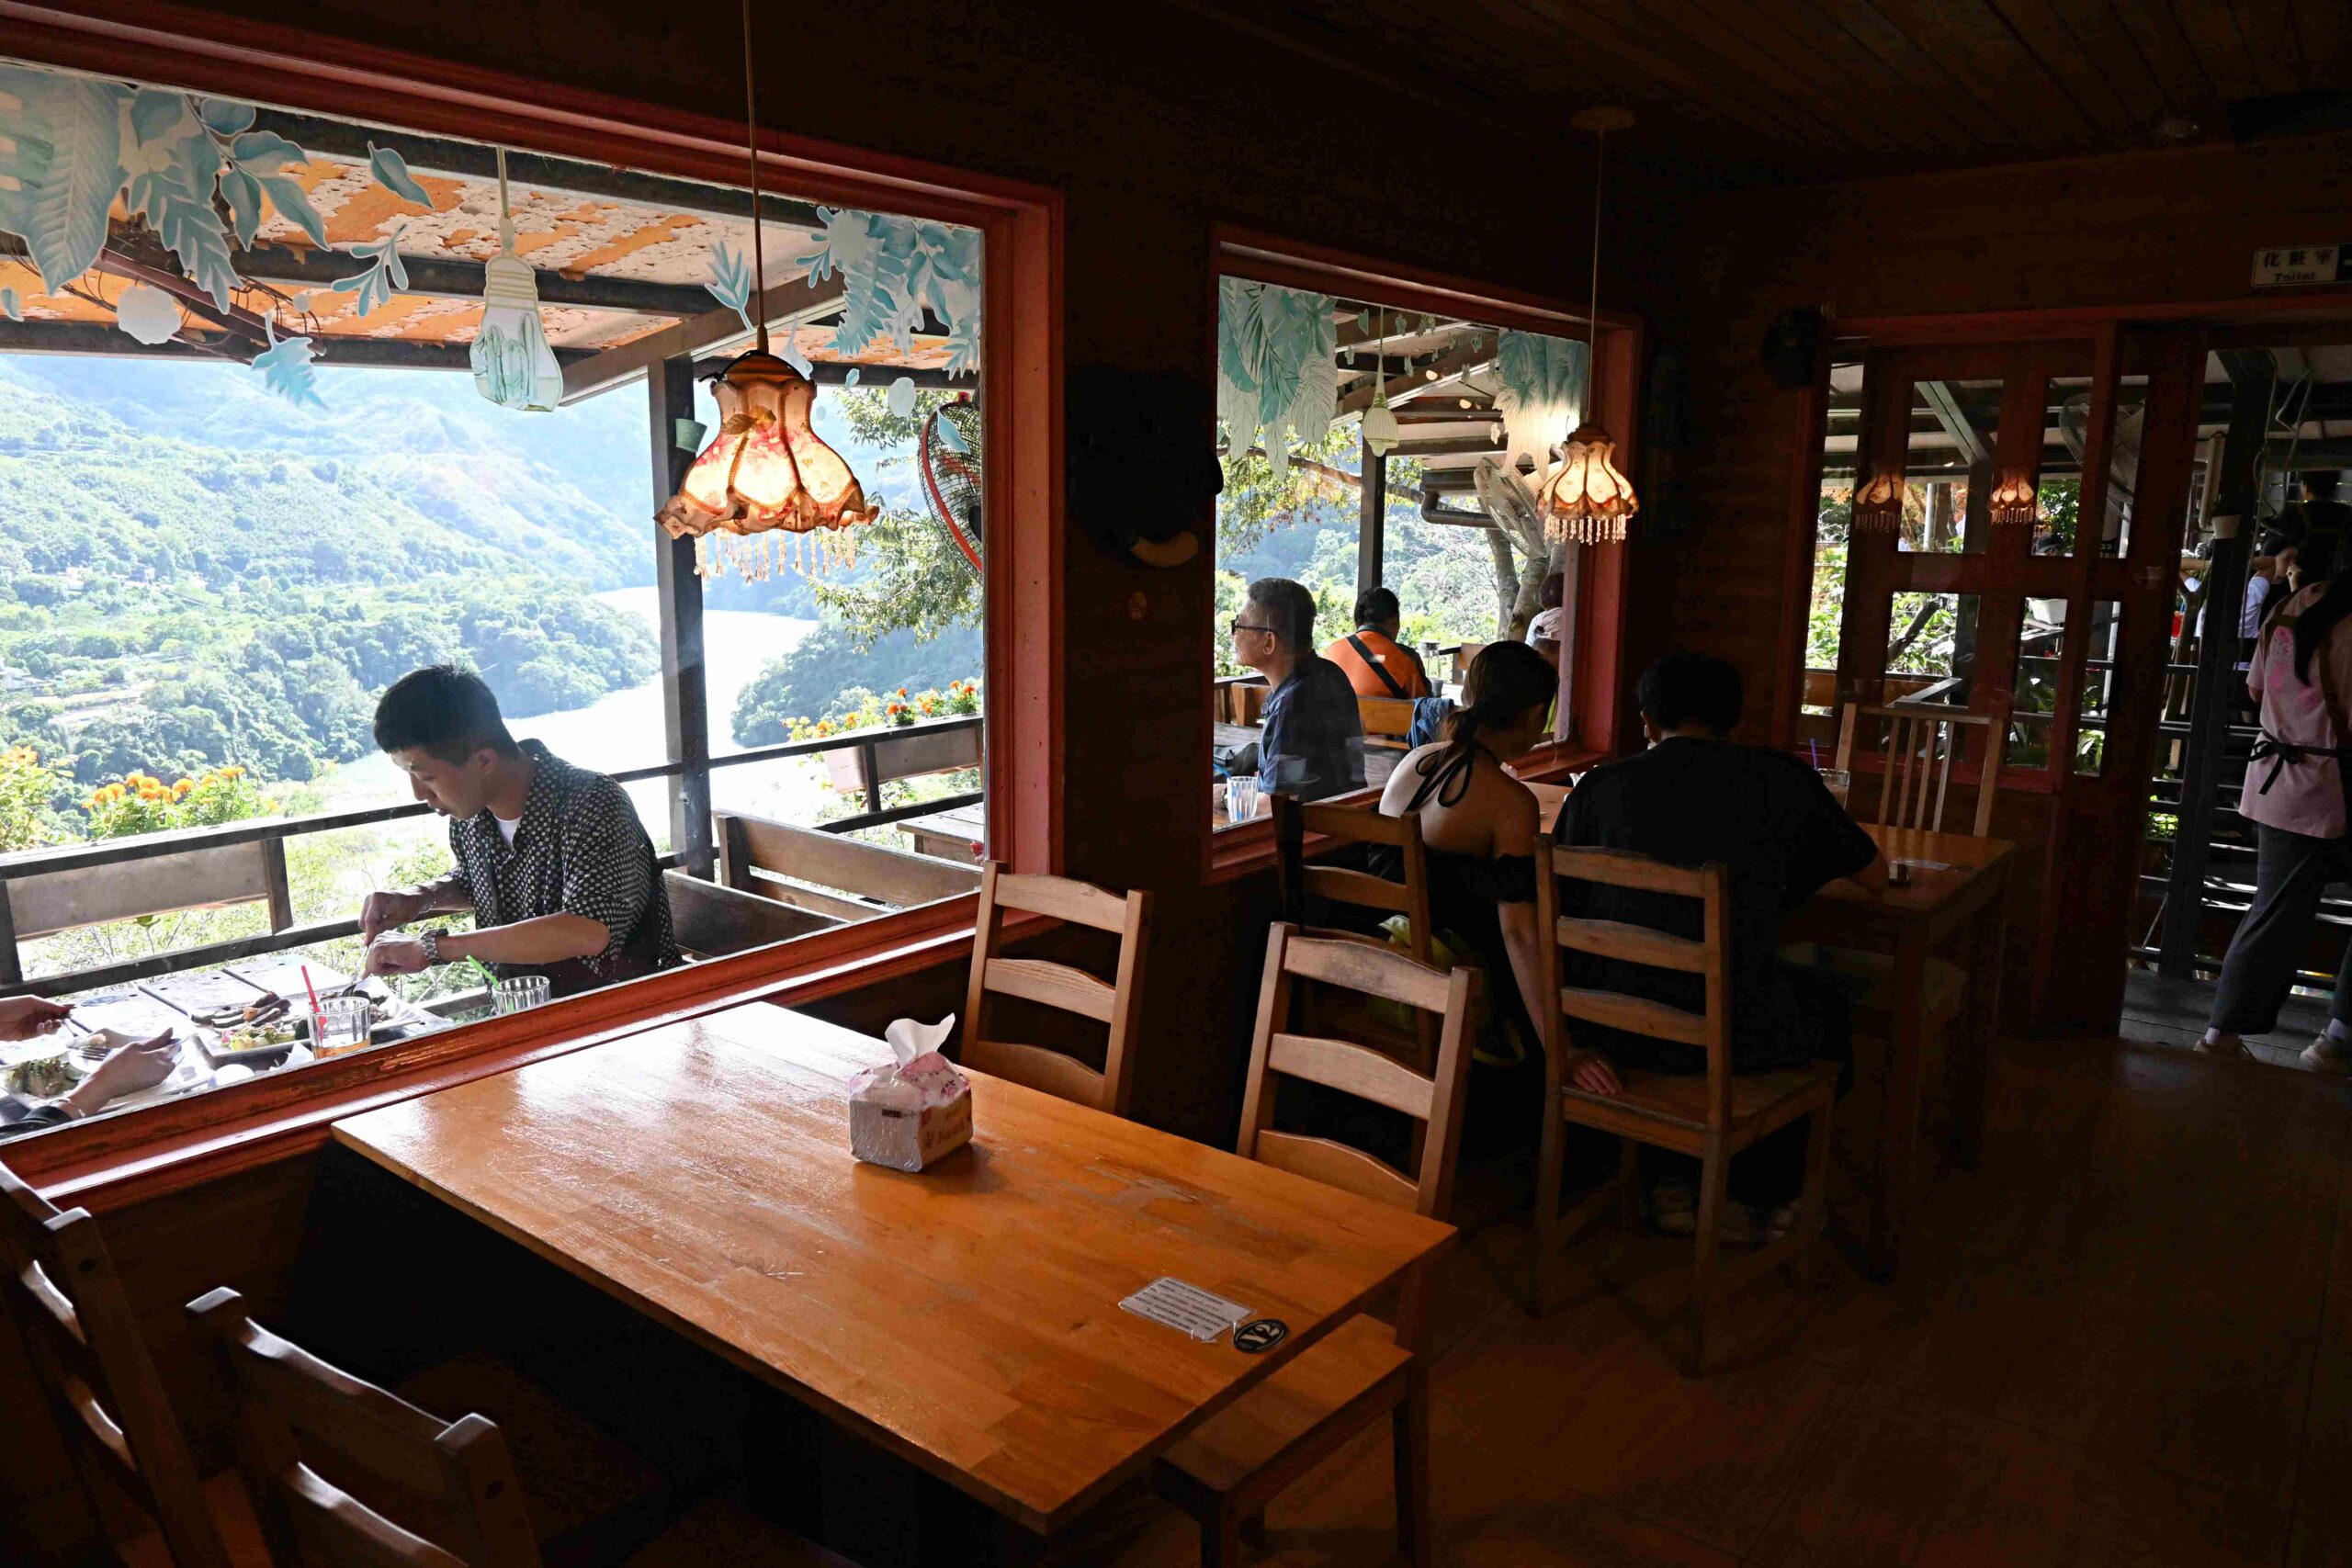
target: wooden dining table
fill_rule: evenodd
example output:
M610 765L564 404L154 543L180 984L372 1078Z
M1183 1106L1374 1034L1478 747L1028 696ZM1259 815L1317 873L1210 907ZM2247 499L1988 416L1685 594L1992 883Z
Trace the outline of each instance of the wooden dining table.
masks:
M846 1094L854 1073L891 1059L881 1042L780 1008L756 1003L609 1042L336 1122L338 1143L1041 1536L1050 1535L1451 1241L1453 1228L1124 1120L972 1072L973 1143L920 1175L854 1162L849 1154ZM1165 1275L1284 1323L1289 1334L1263 1354L1243 1353L1229 1334L1204 1342L1123 1308L1120 1302Z
M1982 1153L1991 1055L1997 1026L2008 878L2015 845L1996 839L1862 823L1889 863L1909 864L1911 883L1873 891L1844 879L1828 885L1792 914L1782 927L1784 942L1809 941L1885 954L1893 961L1889 1052L1870 1190L1871 1212L1866 1249L1871 1273L1884 1279L1896 1270L1915 1190L1928 1041L1928 960L1943 954L1968 976L1960 1010L1945 1040L1952 1115L1949 1154L1957 1163L1973 1166ZM1570 791L1565 786L1532 782L1544 834L1551 833Z

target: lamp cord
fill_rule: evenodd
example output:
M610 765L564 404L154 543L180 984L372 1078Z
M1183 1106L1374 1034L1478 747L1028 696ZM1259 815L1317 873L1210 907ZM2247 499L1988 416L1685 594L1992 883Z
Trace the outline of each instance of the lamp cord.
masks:
M742 37L746 85L747 132L750 169L752 230L754 254L754 304L756 312L755 332L757 352L766 354L770 347L764 300L764 278L759 148L752 35L752 0L741 0Z
M1598 278L1600 255L1602 186L1606 130L1596 131L1596 168L1589 326L1588 361L1584 405L1580 412L1579 424L1593 423L1593 404L1598 344Z
M499 186L501 248L507 254L514 254L515 232L509 198L506 150L502 146L497 149L497 166Z

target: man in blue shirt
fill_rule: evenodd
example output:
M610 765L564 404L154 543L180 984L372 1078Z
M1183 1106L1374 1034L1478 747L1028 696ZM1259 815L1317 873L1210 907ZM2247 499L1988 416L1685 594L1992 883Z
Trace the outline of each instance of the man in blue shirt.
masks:
M1279 793L1311 801L1363 788L1365 784L1362 728L1356 694L1345 672L1315 651L1313 640L1314 601L1303 585L1285 579L1262 579L1249 584L1241 616L1232 623L1230 633L1236 660L1262 673L1272 690L1264 706L1260 748L1261 796Z

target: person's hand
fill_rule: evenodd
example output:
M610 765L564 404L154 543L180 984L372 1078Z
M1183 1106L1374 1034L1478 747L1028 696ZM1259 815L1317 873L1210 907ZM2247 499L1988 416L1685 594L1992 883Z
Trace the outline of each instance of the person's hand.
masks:
M27 1040L56 1029L73 1010L71 1005L35 996L0 999L0 1040L14 1041Z
M430 966L424 943L419 938L387 933L371 942L367 952L364 974L369 976L401 975L420 973Z
M427 898L423 892L412 889L374 891L366 897L360 915L360 934L363 943L371 944L384 932L421 919L429 912Z
M1581 1092L1605 1098L1617 1098L1624 1092L1623 1083L1607 1056L1598 1050L1584 1050L1572 1054L1566 1065L1567 1075L1572 1085Z
M176 1064L178 1047L175 1033L167 1030L148 1039L125 1043L112 1052L63 1099L71 1108L85 1115L95 1111L116 1098L160 1084L170 1076Z

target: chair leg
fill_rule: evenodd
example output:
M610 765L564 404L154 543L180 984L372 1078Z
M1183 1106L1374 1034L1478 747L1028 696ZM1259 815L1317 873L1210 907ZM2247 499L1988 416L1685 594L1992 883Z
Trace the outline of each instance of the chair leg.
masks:
M1621 1142L1620 1173L1618 1178L1621 1222L1629 1232L1637 1232L1643 1222L1643 1196L1640 1180L1641 1146L1634 1139L1623 1138Z
M1432 1521L1430 1516L1430 1468L1426 1372L1417 1364L1408 1374L1407 1392L1392 1414L1396 1497L1399 1547L1411 1568L1427 1568L1434 1562Z
M1212 1505L1198 1517L1201 1538L1201 1568L1238 1568L1242 1560L1241 1532L1244 1521L1238 1514L1224 1506L1221 1501Z
M1240 1540L1253 1550L1261 1551L1266 1549L1267 1540L1264 1508L1252 1510L1240 1521L1238 1531Z
M1694 1264L1690 1285L1690 1353L1684 1368L1686 1374L1696 1378L1703 1372L1707 1359L1710 1319L1713 1298L1729 1159L1719 1147L1710 1147L1703 1156L1698 1210Z
M1810 1116L1804 1191L1800 1207L1800 1222L1806 1243L1797 1260L1797 1282L1804 1290L1819 1290L1826 1262L1826 1179L1832 1138L1832 1105L1825 1102Z
M1549 1286L1555 1250L1561 1245L1561 1186L1564 1171L1565 1122L1555 1108L1545 1118L1539 1147L1536 1201L1529 1264L1529 1290L1527 1311L1531 1316L1544 1316L1550 1303Z

